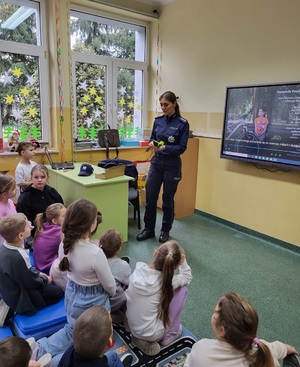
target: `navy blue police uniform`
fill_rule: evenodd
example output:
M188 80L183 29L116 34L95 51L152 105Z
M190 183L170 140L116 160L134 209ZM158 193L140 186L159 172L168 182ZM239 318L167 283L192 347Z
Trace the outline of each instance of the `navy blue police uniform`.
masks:
M144 219L145 226L145 230L154 234L156 219L156 212L157 202L161 186L163 183L163 192L162 201L163 217L161 231L167 233L171 230L172 225L174 218L174 197L182 175L182 167L180 155L186 150L189 133L189 125L188 121L175 113L170 117L163 115L155 118L150 141L155 140L159 142L164 141L165 149L161 151L156 151L152 158L146 186L146 203Z

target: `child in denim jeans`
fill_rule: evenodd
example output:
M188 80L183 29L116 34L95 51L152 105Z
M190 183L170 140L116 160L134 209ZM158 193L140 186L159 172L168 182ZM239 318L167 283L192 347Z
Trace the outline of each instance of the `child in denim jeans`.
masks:
M38 357L47 352L51 354L56 367L61 356L73 343L73 328L76 320L87 309L95 305L102 306L110 310L109 296L114 296L116 289L116 285L108 264L106 257L100 247L91 241L91 235L94 231L97 225L98 212L94 203L84 199L79 199L68 206L62 227L64 256L60 263L60 270L67 271L68 279L65 294L65 303L67 318L67 325L48 338L42 338L38 340L34 349L38 350Z
M132 356L128 353L123 356L123 364L118 354L114 351L109 351L105 352L107 348L110 348L112 344L112 333L113 335L112 321L109 313L103 306L93 306L84 312L76 321L74 326L73 335L74 343L63 355L57 367L107 367L130 367L132 360Z

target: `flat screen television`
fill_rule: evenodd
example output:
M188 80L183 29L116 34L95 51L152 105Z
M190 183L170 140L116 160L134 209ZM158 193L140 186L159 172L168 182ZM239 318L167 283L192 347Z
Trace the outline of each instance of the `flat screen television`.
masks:
M221 149L221 158L229 159L268 165L287 170L292 169L300 169L300 82L291 82L287 83L260 85L227 87L223 131Z

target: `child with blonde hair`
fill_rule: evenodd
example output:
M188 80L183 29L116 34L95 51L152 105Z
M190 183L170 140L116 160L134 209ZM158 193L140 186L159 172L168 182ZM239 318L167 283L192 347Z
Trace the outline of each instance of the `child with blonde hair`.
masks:
M58 250L62 237L61 226L62 226L66 211L66 207L60 203L54 203L49 206L44 213L37 214L36 219L36 229L33 242L33 254L35 266L38 270L49 274L50 269L54 260L58 257Z
M27 186L31 185L32 181L31 180L31 170L37 163L32 160L35 154L35 148L34 144L30 141L23 141L18 143L17 152L20 156L20 160L15 170L15 177L18 189L17 194L18 198Z
M16 194L17 190L15 179L11 176L2 174L0 172L0 218L1 218L7 215L15 214L17 213L16 208L12 199ZM0 245L3 244L4 240L2 236L0 234Z
M58 192L52 187L48 185L49 176L49 172L47 168L43 165L38 164L33 167L31 171L31 176L32 184L26 188L19 198L16 206L17 212L24 213L31 222L34 223L37 214L45 212L48 206L54 203L64 203L62 198Z
M181 318L181 314L187 299L188 290L187 285L191 282L192 278L191 269L187 263L183 250L177 241L171 240L161 245L154 253L154 261L150 264L146 264L142 262L138 262L134 271L130 277L129 286L125 293L127 300L127 309L126 314L128 322L132 335L132 342L142 351L148 355L157 355L160 351L160 343L164 346L169 345L181 335L182 331ZM179 274L174 273L179 268Z
M16 312L31 315L35 314L41 308L59 301L63 296L63 291L57 286L50 284L53 280L45 274L36 270L31 265L28 253L23 247L25 239L30 236L31 226L31 222L27 220L26 216L20 212L0 219L0 233L5 240L3 246L0 247L0 293L4 301L1 305L0 313L1 317L0 324L4 324Z
M128 262L117 256L122 248L123 241L121 233L113 229L109 229L102 234L100 238L99 244L105 254L107 258L110 269L114 277L116 284L116 292L114 296L110 297L111 312L112 320L116 323L120 323L124 321L124 313L126 309L126 301L125 290L129 283L129 278L131 274L131 268Z
M211 325L217 339L202 339L194 344L185 364L185 367L205 367L210 366L219 367L280 367L279 360L283 359L283 367L299 367L298 353L294 347L277 341L271 343L257 337L258 328L258 315L256 311L249 301L236 292L230 292L221 297L214 309L211 319Z

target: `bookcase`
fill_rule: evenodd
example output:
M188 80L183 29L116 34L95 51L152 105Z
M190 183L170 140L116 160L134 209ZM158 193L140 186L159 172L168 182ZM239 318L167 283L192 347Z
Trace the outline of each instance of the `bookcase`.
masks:
M175 197L175 219L178 219L194 215L196 198L197 178L198 157L199 145L199 138L190 138L188 141L187 150L181 155L182 163L182 178L178 186L177 191ZM157 204L157 210L162 211L162 188L160 192Z

